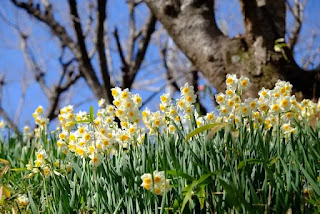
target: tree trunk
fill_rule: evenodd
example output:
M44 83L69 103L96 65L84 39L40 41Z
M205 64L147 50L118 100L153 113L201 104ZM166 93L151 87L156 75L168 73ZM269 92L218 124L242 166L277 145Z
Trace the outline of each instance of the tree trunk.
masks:
M289 81L293 84L294 91L301 94L307 98L319 97L319 86L320 80L319 75L319 71L305 71L298 66L294 60L292 50L285 46L278 53L274 49L275 41L280 38L284 38L286 13L285 0L267 0L263 1L257 0L240 0L243 18L245 26L245 34L236 38L229 38L223 34L216 25L214 7L214 0L144 0L153 13L163 25L176 44L213 85L219 91L224 91L225 87L225 76L229 73L233 73L249 77L252 83L251 89L247 92L246 96L255 96L261 87L272 88L278 79Z

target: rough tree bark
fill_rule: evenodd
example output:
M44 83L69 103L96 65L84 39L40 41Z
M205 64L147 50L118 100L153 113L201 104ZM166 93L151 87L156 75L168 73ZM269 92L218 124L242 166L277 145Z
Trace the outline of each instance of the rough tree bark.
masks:
M229 38L220 31L216 24L214 6L214 0L144 0L153 13L163 25L177 45L186 55L191 61L217 89L222 92L225 88L224 80L227 73L234 73L248 76L253 84L246 96L251 96L255 95L261 87L271 88L278 79L289 81L293 84L294 91L306 98L318 98L320 94L319 86L320 84L319 70L306 71L300 68L294 60L292 50L288 47L283 47L283 52L277 52L274 50L275 40L285 37L286 0L280 0L276 1L272 0L240 0L241 9L245 27L245 34L235 38Z

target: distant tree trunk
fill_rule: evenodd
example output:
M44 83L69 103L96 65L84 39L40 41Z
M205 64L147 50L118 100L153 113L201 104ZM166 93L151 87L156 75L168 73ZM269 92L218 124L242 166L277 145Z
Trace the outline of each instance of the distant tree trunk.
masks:
M247 95L252 96L256 95L258 91L261 87L271 88L278 79L289 81L293 84L294 91L306 98L318 98L320 92L319 85L320 81L319 68L312 71L305 71L298 66L293 58L292 49L286 46L282 47L280 52L275 51L274 46L276 40L285 36L285 25L286 11L285 0L267 0L263 1L257 0L240 0L241 9L245 27L245 34L234 38L229 38L220 31L216 24L214 6L214 0L144 0L148 6L157 18L163 25L177 45L193 63L215 87L219 91L225 90L225 76L229 73L233 73L248 76L253 84Z

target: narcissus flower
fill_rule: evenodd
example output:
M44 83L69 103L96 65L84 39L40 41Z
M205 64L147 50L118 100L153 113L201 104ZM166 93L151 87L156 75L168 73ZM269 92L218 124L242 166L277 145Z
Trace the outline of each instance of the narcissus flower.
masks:
M18 195L17 200L18 204L23 207L23 206L27 206L30 202L29 203L29 198L24 194L22 195Z
M141 176L142 182L141 186L147 190L148 190L158 195L161 195L171 189L170 184L170 180L165 178L165 174L164 171L154 171L152 175L150 173L146 173Z

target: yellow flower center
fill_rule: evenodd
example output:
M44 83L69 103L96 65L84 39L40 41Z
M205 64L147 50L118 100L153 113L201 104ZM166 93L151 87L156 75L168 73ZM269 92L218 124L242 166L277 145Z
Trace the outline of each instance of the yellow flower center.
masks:
M62 133L60 133L59 136L60 139L65 139L65 135Z
M223 103L224 98L222 96L218 96L217 99L217 101L221 103L222 101Z
M130 133L134 133L135 132L135 128L133 127L132 127L129 129Z
M155 184L156 183L160 183L161 179L161 177L159 176L155 176L154 179Z
M188 87L187 87L183 89L183 93L186 93L184 94L189 93L189 91L190 91Z
M115 100L114 103L115 106L119 107L120 105L120 101L119 100Z
M74 141L75 139L75 137L72 133L69 137L69 141Z
M142 181L146 184L151 184L151 179L148 177L146 178Z
M250 107L252 108L256 108L256 103L254 102L250 102Z
M160 194L161 192L162 191L158 188L155 188L155 194Z
M287 107L289 103L287 99L283 99L285 100L282 100L281 105L285 107Z
M122 94L122 98L125 99L129 98L128 97L128 92L123 92Z
M242 82L241 80L241 85L244 87L246 87L248 84L247 80L243 80Z
M42 158L43 160L43 155L40 153L37 154L37 159L41 160Z
M110 145L109 144L109 141L105 139L103 141L103 145L106 146Z
M90 134L86 133L84 136L84 139L88 141L88 140L92 139L91 138Z
M117 96L118 94L117 90L116 89L112 89L112 96Z
M160 120L155 120L155 125L158 126L160 125Z
M77 148L76 151L77 154L81 156L83 156L85 154L84 150L80 149L82 148Z
M208 119L210 120L214 119L214 115L212 114L208 114Z
M191 96L187 96L186 100L189 102L193 102L191 101L193 100Z
M234 101L233 100L229 100L228 102L228 106L232 107L234 105Z
M280 108L278 104L274 104L272 107L272 108L274 111L278 111Z
M227 84L232 84L233 83L233 79L229 77L226 81Z

